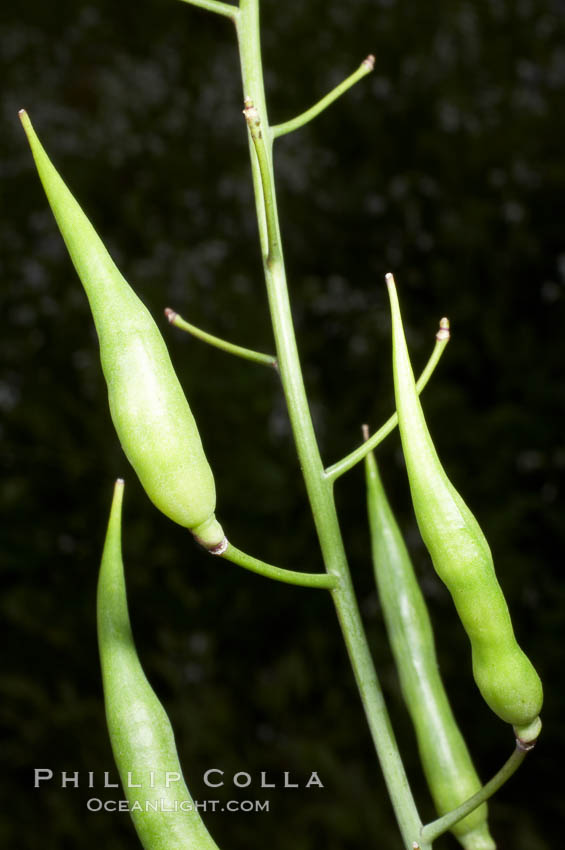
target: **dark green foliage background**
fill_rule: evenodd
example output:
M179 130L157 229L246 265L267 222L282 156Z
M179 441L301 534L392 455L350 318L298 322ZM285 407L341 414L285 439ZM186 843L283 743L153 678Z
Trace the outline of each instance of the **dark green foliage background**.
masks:
M87 773L115 772L105 730L95 631L95 592L98 563L114 477L126 476L125 557L134 630L145 669L172 718L188 783L197 799L211 798L200 777L209 766L254 774L252 789L223 788L221 799L271 799L271 813L206 816L222 848L399 848L400 843L331 606L325 594L278 585L212 560L196 548L189 535L155 513L128 467L111 427L88 307L42 194L16 113L24 105L55 162L98 228L123 271L159 319L196 416L217 481L219 517L236 545L285 566L317 570L321 565L277 379L266 370L230 359L166 326L161 310L169 305L211 331L262 350L272 347L257 244L234 34L228 22L171 0L30 2L2 8L2 177L0 391L2 442L2 715L8 729L1 775L8 795L0 817L0 845L18 850L138 847L127 815L87 813L86 799L118 794L85 788ZM389 320L382 275L392 269L397 277L415 366L422 368L441 315L449 315L455 335L426 395L425 408L445 466L486 530L521 641L538 666L546 687L543 737L530 762L491 803L492 825L501 849L546 850L563 830L563 648L565 611L563 566L565 214L565 7L560 0L441 0L434 4L397 0L262 0L266 80L272 121L287 120L348 74L370 50L376 54L376 71L311 126L277 143L276 164L290 284L308 391L324 457L331 463L357 443L362 421L377 426L392 410ZM472 682L468 646L446 593L433 576L411 513L396 434L381 450L384 475L412 549L434 619L446 683L482 776L488 779L512 750L512 733L485 708ZM422 808L432 816L388 650L371 577L361 469L341 480L337 492L354 579L391 712ZM318 770L325 790L260 791L259 771L303 782ZM33 786L34 767L81 772L79 790ZM444 837L437 850L456 846Z

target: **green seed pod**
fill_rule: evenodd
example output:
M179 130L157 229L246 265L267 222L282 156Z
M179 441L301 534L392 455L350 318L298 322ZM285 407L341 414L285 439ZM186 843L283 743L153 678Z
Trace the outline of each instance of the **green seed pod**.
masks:
M102 369L107 383L111 416L123 449L149 497L162 512L179 524L186 527L210 550L224 545L224 534L214 515L216 497L213 475L204 453L197 427L171 362L165 343L151 315L120 273L91 224L53 166L36 135L27 114L22 109L20 117L28 138L42 184L71 258L88 297L99 339Z
M440 462L428 430L416 389L403 329L393 275L387 275L393 327L393 365L396 403L399 420L399 427L415 513L419 529L436 571L450 592L462 623L471 643L474 678L485 701L500 718L512 724L518 738L526 742L534 740L542 727L539 717L543 699L541 682L533 666L516 641L507 605L496 577L490 548L475 518L449 480Z
M136 652L129 619L121 549L121 514L123 494L123 480L116 483L99 576L97 606L98 635L107 720L112 748L137 833L145 850L219 850L194 806L183 778L171 726L165 711L146 678Z
M439 672L432 628L426 604L417 581L409 555L384 490L374 456L371 451L365 458L368 511L375 577L388 636L399 677L403 696L415 730L421 762L438 814L442 815L454 809L481 789L481 783L451 709ZM485 802L451 829L465 850L495 850L496 846L489 832L487 821L487 806Z

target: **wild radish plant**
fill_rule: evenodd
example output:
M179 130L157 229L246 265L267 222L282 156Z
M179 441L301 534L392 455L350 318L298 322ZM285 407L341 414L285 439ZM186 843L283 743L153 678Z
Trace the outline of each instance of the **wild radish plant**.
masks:
M398 412L356 449L329 467L322 462L304 384L289 301L273 171L274 143L278 137L300 129L374 68L375 58L370 54L354 73L307 111L279 125L269 124L263 81L259 21L259 0L241 0L237 6L215 0L187 1L231 20L237 36L243 84L243 126L247 129L262 260L276 350L270 355L237 346L194 327L169 308L166 312L171 323L234 355L278 371L325 569L319 573L289 570L242 551L226 535L216 516L215 482L198 430L155 321L113 263L96 231L50 161L23 109L20 116L49 202L89 300L97 330L112 419L123 449L150 499L166 516L188 529L213 558L222 558L274 580L330 592L405 849L429 850L440 835L451 829L466 850L493 850L496 846L487 827L487 800L517 768L539 735L542 692L538 676L515 639L506 603L494 573L489 547L471 512L444 473L425 422L419 397L449 340L449 321L442 319L432 355L418 382L414 382L392 275L387 275L392 307L394 345L393 368ZM108 724L114 753L140 841L147 850L215 849L216 845L198 813L189 807L158 811L145 803L158 797L172 803L192 800L184 783L171 792L166 776L181 772L171 726L139 663L129 623L121 551L122 480L116 486L99 580L98 630ZM373 452L399 423L416 518L437 571L449 589L472 646L474 675L480 690L497 715L514 726L517 749L491 782L481 785L439 678L429 615L379 475ZM351 579L334 500L335 482L363 459L366 465L368 508L376 580L404 696L416 730L422 762L440 817L424 825L410 787L370 652ZM142 773L142 782L130 788L126 778L131 772Z

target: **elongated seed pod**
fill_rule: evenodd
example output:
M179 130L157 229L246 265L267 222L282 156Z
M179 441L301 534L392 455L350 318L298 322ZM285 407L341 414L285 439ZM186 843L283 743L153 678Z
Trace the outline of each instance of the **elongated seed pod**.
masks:
M213 476L204 452L196 424L171 362L165 343L149 312L120 273L93 227L53 166L34 131L27 113L22 110L20 115L46 195L74 265L88 297L99 340L102 369L107 383L111 416L123 449L149 497L162 512L181 525L187 527L209 550L223 545L224 534L214 515L216 498Z
M121 518L123 494L123 481L117 480L115 489L99 575L97 602L98 636L107 721L113 752L136 831L145 850L219 850L194 806L183 778L171 726L165 711L146 678L137 655L129 619L121 549Z
M393 275L386 275L391 304L393 331L393 363L395 394L400 433L415 514L422 537L437 573L449 590L462 623L471 643L473 672L476 683L485 701L500 718L512 724L518 738L525 742L535 740L542 726L539 716L543 700L542 686L535 669L516 641L506 601L496 577L490 548L475 518L449 480L440 462L427 427L416 389L405 338Z
M439 672L432 628L426 604L415 575L410 557L384 490L373 452L365 458L368 512L375 577L389 641L399 676L403 697L415 729L420 758L427 782L439 815L446 814L481 789L481 784L464 740L454 717ZM487 823L487 807L486 802L454 826L452 832L466 850L495 850L496 846L490 834Z

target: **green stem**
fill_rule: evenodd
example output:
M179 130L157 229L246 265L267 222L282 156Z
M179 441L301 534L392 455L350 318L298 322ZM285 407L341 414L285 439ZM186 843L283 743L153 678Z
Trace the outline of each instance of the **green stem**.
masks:
M519 768L531 747L525 747L517 741L516 747L512 755L498 773L475 794L455 809L423 827L421 833L422 841L430 844L460 820L469 814L480 805L491 797Z
M230 18L235 22L239 13L239 9L235 6L222 2L219 0L182 0L189 4L218 14Z
M165 314L171 324L185 331L195 337L221 350L252 362L277 368L277 362L274 356L252 350L229 342L211 334L184 320L180 315L170 308L165 308Z
M326 469L325 474L329 480L334 481L362 460L387 437L398 424L398 416L396 411L368 440L342 459ZM425 367L416 384L417 392L421 393L427 384L437 365L450 338L449 321L444 317L440 322L440 327L437 334L434 349Z
M406 848L412 850L422 827L407 780L369 650L352 585L336 513L332 485L325 476L308 405L296 343L286 282L275 195L272 158L272 133L269 127L265 102L259 34L259 0L241 0L237 29L246 107L255 110L255 114L245 114L248 121L252 170L264 270L282 383L299 459L327 572L339 579L332 593L342 631L371 732Z
M251 556L238 549L229 542L227 548L219 555L235 564L263 576L289 584L306 587L332 589L337 585L337 577L324 573L307 573L283 569L269 564Z
M371 54L364 59L359 68L310 108L294 118L290 120L280 124L272 126L271 131L274 138L284 135L300 128L312 120L316 117L344 93L373 70L375 62L375 57Z
M255 106L251 97L247 95L244 100L244 114L255 151L264 204L267 245L267 253L264 259L266 267L275 272L277 268L283 266L282 251L276 204L276 199L274 193L274 182L272 166L272 141L270 133L263 134L263 127L259 111Z

